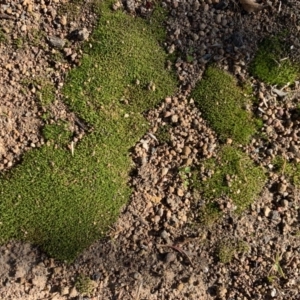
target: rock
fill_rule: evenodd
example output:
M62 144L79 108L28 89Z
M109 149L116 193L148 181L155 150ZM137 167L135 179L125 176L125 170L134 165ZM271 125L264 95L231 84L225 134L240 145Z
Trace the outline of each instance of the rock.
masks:
M238 32L236 32L232 34L231 39L232 42L235 47L239 48L243 46L244 44L242 35Z
M272 91L280 97L284 97L288 94L287 93L282 91L275 88L272 90Z
M59 49L64 47L66 42L65 40L55 36L50 36L49 38L48 36L48 41L51 46L55 48L59 48Z
M38 288L40 290L44 289L44 288L46 285L47 281L47 277L42 275L38 275L40 276L35 276L32 280L32 284Z
M181 281L177 286L176 288L178 291L182 291L184 287L184 285Z
M83 41L87 40L89 36L89 33L87 29L85 28L81 29L77 29L73 31L68 35L68 39L72 40Z
M169 234L164 230L163 230L160 235L166 242L169 242Z
M183 152L185 156L189 156L191 154L191 150L190 147L186 146L185 146L183 150Z
M17 278L21 278L25 277L27 273L25 267L22 265L17 265L16 268L15 277Z
M266 206L264 209L264 213L265 217L269 217L271 211L269 207Z
M183 197L184 195L184 191L182 189L178 188L177 190L177 194L179 197Z
M172 123L177 123L178 121L178 114L177 116L176 114L172 116L171 119Z
M61 25L63 25L63 26L67 25L67 17L64 15L63 15L60 20Z
M164 261L168 264L176 260L176 254L172 252L171 252L167 253L167 254Z
M70 291L69 297L72 298L74 298L78 296L78 291L77 291L75 286L73 287L72 288Z
M78 292L76 288L77 287L73 287L70 291L69 296L70 298L74 298L78 296Z
M65 287L61 287L61 295L65 296L69 294L69 287L67 286L63 286Z

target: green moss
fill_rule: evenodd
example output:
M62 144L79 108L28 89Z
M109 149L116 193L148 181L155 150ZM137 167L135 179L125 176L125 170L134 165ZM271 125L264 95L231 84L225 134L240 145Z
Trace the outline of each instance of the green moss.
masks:
M12 238L22 239L38 244L50 255L63 260L71 261L86 247L106 234L107 230L116 219L122 206L128 201L131 192L127 184L131 165L129 150L147 130L147 123L142 114L144 110L151 108L167 96L173 94L176 88L175 76L165 70L166 55L158 43L157 37L161 37L161 27L156 35L155 27L160 23L141 20L128 15L121 11L113 12L109 9L111 1L100 4L101 17L89 42L92 46L87 45L84 50L84 54L80 67L75 68L68 74L63 91L66 104L86 122L90 124L91 132L86 134L79 144L75 144L73 154L63 145L68 142L70 133L63 123L46 126L43 133L51 141L41 148L30 151L23 157L23 163L0 177L0 241L4 242ZM151 82L157 87L150 90L146 87ZM140 85L135 84L138 78Z
M75 284L75 286L78 292L82 295L89 295L92 291L94 287L93 281L87 276L80 274L77 278Z
M3 43L7 41L7 37L5 33L1 27L0 28L0 43Z
M252 75L257 77L261 80L267 83L282 86L288 83L293 83L299 76L299 65L292 63L288 57L288 47L284 43L283 37L278 36L270 37L266 39L260 44L257 52L255 57L250 66L250 71Z
M163 125L161 125L158 129L156 133L156 136L160 143L169 143L171 139L170 131L171 127L171 125L167 124Z
M213 174L204 181L203 178L198 177L197 173L195 173L193 183L194 181L194 187L202 194L205 199L213 201L215 199L221 197L226 197L232 200L233 204L237 206L237 212L241 212L252 203L261 191L266 180L266 177L262 168L256 166L246 154L232 146L224 145L219 152L219 159L211 159L204 161L202 166L207 173Z
M235 255L244 253L249 251L249 245L245 242L241 240L239 241L231 239L226 239L219 243L219 244L217 248L217 256L220 262L225 264L231 262Z
M200 222L206 226L210 227L215 224L220 219L222 215L221 211L216 203L212 202L209 202L200 209L199 214Z
M41 88L37 93L38 98L43 106L46 106L52 103L55 99L55 88L52 82L48 81L41 83Z
M291 182L293 184L299 188L300 188L300 163L293 162L289 162L285 159L282 157L278 156L273 159L272 163L274 166L274 171L287 176Z
M247 91L237 86L237 83L233 76L214 67L209 67L205 73L203 78L196 86L192 94L193 98L212 128L215 130L219 137L223 143L228 138L232 138L235 142L244 144L248 142L250 137L255 133L256 125L250 112L246 111L245 107L249 103L251 99L249 94L245 94Z
M56 124L47 125L43 128L43 134L46 140L56 142L54 143L61 146L65 146L70 140L71 136L72 133L68 130L67 126L68 125L61 122L60 122Z

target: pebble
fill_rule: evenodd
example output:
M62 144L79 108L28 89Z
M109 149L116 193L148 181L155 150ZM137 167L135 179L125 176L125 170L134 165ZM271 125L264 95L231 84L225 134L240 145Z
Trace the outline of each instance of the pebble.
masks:
M171 119L172 123L177 123L178 121L178 114L177 116L176 114L172 116Z
M167 253L167 254L164 261L165 261L166 264L168 264L176 260L176 257L175 253L171 252Z
M264 213L265 217L269 217L271 212L270 208L269 207L265 207L264 209Z
M55 36L52 36L48 37L48 40L51 46L53 46L55 48L63 48L66 42L65 40Z

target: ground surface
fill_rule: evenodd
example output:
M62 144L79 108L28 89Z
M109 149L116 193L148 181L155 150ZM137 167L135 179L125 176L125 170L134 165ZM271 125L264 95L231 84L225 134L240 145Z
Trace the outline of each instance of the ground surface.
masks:
M249 144L240 147L252 160L266 169L267 181L259 197L242 215L235 215L233 204L227 199L218 199L224 217L210 225L199 224L199 209L206 199L198 199L190 187L192 182L189 166L201 169L202 160L217 157L221 146L216 133L212 131L189 95L209 62L214 62L222 68L230 71L242 82L249 77L248 65L257 49L257 44L262 38L289 28L291 32L289 41L293 47L292 57L297 58L299 46L300 6L297 1L267 1L265 9L254 14L245 13L239 3L234 1L168 1L164 3L170 14L167 24L168 38L165 47L169 53L180 56L174 64L181 84L178 94L167 98L155 109L146 114L151 126L148 132L133 149L132 156L136 168L130 181L134 191L128 204L110 233L109 239L92 244L71 266L50 259L38 249L29 244L13 242L1 247L0 299L120 299L299 299L300 279L300 256L299 217L300 196L297 173L290 177L288 160L299 161L299 116L296 109L299 104L298 83L280 90L254 79L250 78L258 103L249 109L263 121L264 138L256 137ZM12 168L25 151L45 143L39 129L43 123L41 110L36 95L39 91L33 86L24 101L22 79L34 74L38 77L49 72L55 50L34 46L22 47L28 42L22 38L27 28L36 26L36 20L43 19L46 35L66 36L70 30L85 27L92 31L94 16L86 6L81 7L78 19L71 22L55 18L61 1L9 1L1 5L1 23L3 30L11 39L1 43L1 142L1 170ZM79 45L74 45L69 54L71 63L58 64L49 76L49 84L56 83L55 88L62 86L65 72L76 62ZM52 120L62 119L72 123L79 136L84 129L58 98L52 107ZM139 3L128 1L123 5L127 11L148 18L151 14L152 2ZM80 297L78 292L90 289L90 295ZM284 158L282 164L273 160L277 155ZM200 175L209 178L208 171L204 169ZM23 10L33 10L34 14L24 15ZM164 136L160 128L167 128ZM88 277L79 280L80 274Z

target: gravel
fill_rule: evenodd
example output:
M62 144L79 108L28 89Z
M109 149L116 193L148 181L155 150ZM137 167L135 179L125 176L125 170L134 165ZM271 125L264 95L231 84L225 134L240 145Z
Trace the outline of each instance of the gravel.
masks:
M220 146L216 135L209 127L188 95L196 82L200 80L207 63L213 62L236 75L241 82L249 77L246 69L257 48L258 42L264 37L299 22L300 6L297 1L264 0L259 12L249 14L245 2L221 0L183 1L169 0L162 3L171 13L167 23L168 37L164 47L169 53L182 52L174 64L180 83L178 94L165 98L160 106L146 113L151 129L135 146L131 154L136 170L130 181L133 191L130 201L109 233L109 238L94 243L71 265L57 262L32 245L13 241L0 247L0 299L82 299L75 283L78 274L85 274L92 282L93 292L85 299L230 299L299 299L300 258L299 221L300 192L285 175L273 171L272 159L280 154L288 161L300 161L299 127L299 83L281 88L268 86L252 78L250 80L259 101L252 111L263 120L262 131L267 138L255 138L243 149L256 162L268 170L268 181L257 201L241 215L232 214L229 204L224 204L224 217L211 228L198 227L197 205L205 200L195 201L195 196L190 189L191 175L185 168L199 165L202 159L217 157L217 151ZM41 117L45 113L38 99L39 84L26 85L26 78L48 75L49 82L57 89L57 96L51 107L50 121L66 120L74 130L76 142L85 135L86 127L63 105L59 94L66 72L80 61L80 42L88 39L95 19L87 5L83 6L77 19L70 21L68 14L58 19L57 12L62 1L12 0L0 5L0 23L8 42L0 44L0 97L0 170L4 171L13 167L28 149L42 146L44 141L39 132L45 122ZM150 1L140 2L132 0L114 3L113 9L126 8L128 12L149 17L153 6ZM223 263L217 256L224 242L239 245L239 251L235 251L229 263ZM299 32L291 27L295 49L294 56L298 57ZM44 38L40 45L34 43L34 30L42 30ZM53 55L62 50L65 56L63 61L53 60ZM163 127L167 140L162 139L161 132Z

